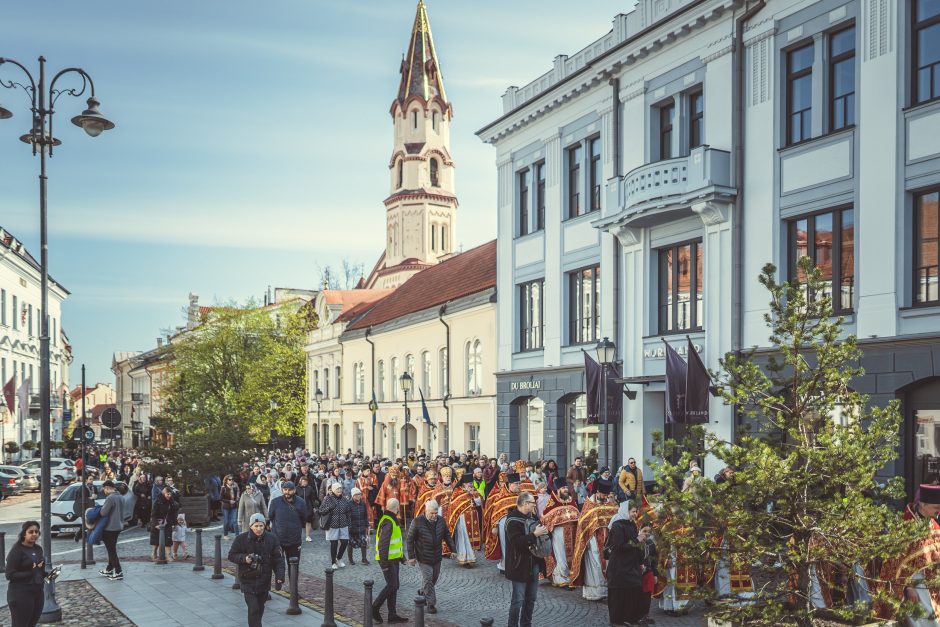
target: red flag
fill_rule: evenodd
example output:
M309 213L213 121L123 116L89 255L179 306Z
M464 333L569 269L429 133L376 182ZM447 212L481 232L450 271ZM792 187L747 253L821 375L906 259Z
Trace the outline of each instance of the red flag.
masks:
M3 386L3 394L7 407L7 409L11 417L14 415L15 409L15 400L16 396L15 391L15 375Z

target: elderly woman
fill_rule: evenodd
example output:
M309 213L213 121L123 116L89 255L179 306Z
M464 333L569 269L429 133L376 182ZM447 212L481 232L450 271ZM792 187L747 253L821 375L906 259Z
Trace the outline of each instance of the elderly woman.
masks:
M349 551L349 564L356 564L352 549L358 548L361 550L361 562L365 565L369 564L367 557L369 524L369 509L360 488L352 488L352 495L350 504Z
M326 538L330 543L330 552L333 571L346 566L342 559L349 540L350 510L350 501L343 497L343 485L337 482L331 485L329 491L319 508L321 527L326 530Z

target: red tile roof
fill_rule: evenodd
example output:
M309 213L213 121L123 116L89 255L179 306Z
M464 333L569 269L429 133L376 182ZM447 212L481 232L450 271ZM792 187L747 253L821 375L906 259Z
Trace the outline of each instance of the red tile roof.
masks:
M350 325L348 329L361 329L382 323L494 287L496 283L496 241L494 240L452 257L414 275L392 293L378 302L366 313Z

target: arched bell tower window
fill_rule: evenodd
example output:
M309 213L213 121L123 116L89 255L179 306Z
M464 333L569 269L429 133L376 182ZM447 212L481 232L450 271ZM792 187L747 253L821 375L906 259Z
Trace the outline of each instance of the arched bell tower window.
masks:
M438 160L433 157L430 161L430 178L432 187L438 187L439 185Z
M397 162L397 182L396 187L400 189L403 185L403 160L399 159Z
M433 130L437 131L438 125L438 112L433 110L432 115L432 126Z

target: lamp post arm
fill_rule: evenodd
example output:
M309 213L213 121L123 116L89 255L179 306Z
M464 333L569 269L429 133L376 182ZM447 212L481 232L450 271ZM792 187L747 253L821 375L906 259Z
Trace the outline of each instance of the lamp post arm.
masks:
M20 87L29 95L31 103L31 107L34 111L36 107L36 83L32 75L25 65L14 59L0 57L0 64L9 63L19 68L26 76L29 80L29 87L16 81L0 79L0 86L7 88L13 88Z
M68 94L75 97L79 97L84 94L86 88L90 88L90 93L91 97L95 97L95 90L93 81L91 77L85 70L75 67L70 67L60 71L55 75L50 83L49 90L49 100L50 114L55 101L60 96L64 94ZM83 80L83 84L81 89L70 88L56 92L55 85L59 78L70 73L79 74Z

